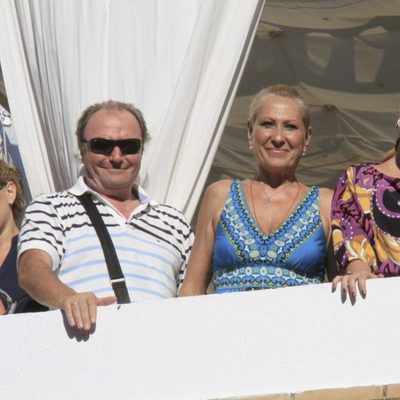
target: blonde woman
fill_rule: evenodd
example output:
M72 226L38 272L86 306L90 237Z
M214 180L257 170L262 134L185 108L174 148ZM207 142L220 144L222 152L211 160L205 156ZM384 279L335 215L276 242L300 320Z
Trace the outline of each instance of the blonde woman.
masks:
M264 89L255 96L250 107L248 126L248 141L259 168L254 178L243 180L223 180L215 183L207 189L198 217L196 237L183 286L179 292L179 296L204 294L212 276L216 293L274 288L319 283L323 281L327 263L327 249L330 233L330 207L333 192L328 189L307 186L297 180L295 173L299 160L306 151L311 139L311 128L308 108L297 90L285 85L276 85Z

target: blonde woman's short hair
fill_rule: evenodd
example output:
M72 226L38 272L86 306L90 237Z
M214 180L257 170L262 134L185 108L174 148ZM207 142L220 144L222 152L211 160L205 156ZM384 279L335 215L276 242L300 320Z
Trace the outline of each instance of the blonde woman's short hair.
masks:
M259 110L262 105L268 98L273 96L290 98L298 104L300 109L302 113L302 120L306 129L310 126L310 114L309 109L303 98L298 91L294 88L290 86L282 84L273 85L263 89L256 94L253 99L250 105L249 112L249 121L251 125L253 125L257 117Z

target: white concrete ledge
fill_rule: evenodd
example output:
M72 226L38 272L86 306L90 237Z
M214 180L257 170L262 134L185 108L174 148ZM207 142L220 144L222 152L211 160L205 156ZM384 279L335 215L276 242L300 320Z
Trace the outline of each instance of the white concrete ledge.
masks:
M88 338L76 338L66 332L60 311L0 317L1 363L1 396L5 399L186 399L217 399L299 392L331 388L345 388L400 383L400 278L369 280L367 299L358 298L354 306L348 301L342 305L340 292L332 294L329 284L241 293L166 300L120 306L112 306L100 309L96 331Z

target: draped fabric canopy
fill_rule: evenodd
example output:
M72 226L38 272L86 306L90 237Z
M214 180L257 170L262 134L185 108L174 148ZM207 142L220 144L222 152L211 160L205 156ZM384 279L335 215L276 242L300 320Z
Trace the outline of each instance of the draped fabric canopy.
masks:
M293 85L301 92L310 106L313 135L307 154L300 162L297 173L299 179L306 183L334 187L340 173L351 163L366 160L379 160L393 145L398 133L394 126L399 114L400 82L397 75L400 68L400 0L334 0L316 1L269 0L265 2L253 0L96 0L57 2L46 0L17 1L3 0L0 4L3 32L0 38L0 55L16 132L33 194L69 186L76 177L79 163L73 130L80 111L91 102L111 98L132 102L142 109L148 122L152 139L146 148L140 181L158 200L166 201L185 211L188 217L192 215L211 164L206 184L225 177L252 177L255 172L254 160L248 148L246 133L248 107L253 94L269 84L286 83ZM261 17L250 53L233 103L233 98L260 12Z
M151 140L146 147L140 177L141 183L157 200L171 204L184 211L189 218L193 213L215 154L228 112L249 50L263 5L263 0L164 0L71 0L58 2L47 0L1 0L0 5L2 32L0 39L0 58L15 130L32 195L68 187L74 182L80 169L78 151L74 133L75 124L81 111L92 102L114 99L133 103L143 111L149 127Z
M249 103L253 95L262 88L271 84L282 83L293 85L300 91L310 106L313 135L307 154L300 162L297 173L298 178L305 183L334 187L341 172L351 163L369 160L379 160L388 149L392 148L398 134L395 125L399 114L400 94L400 54L399 50L400 36L400 1L362 0L333 0L317 1L268 0L265 4L251 52L208 179L209 183L225 177L252 177L255 173L253 158L248 148L246 129Z

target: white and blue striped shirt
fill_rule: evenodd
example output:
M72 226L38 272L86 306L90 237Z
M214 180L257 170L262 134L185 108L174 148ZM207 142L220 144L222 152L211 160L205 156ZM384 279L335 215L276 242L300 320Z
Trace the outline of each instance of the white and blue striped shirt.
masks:
M30 249L40 249L51 255L53 271L63 283L78 292L91 291L99 297L114 295L110 282L102 248L96 233L82 205L76 196L88 191L94 194L93 199L108 229L118 256L132 302L162 298L175 297L177 293L177 288L183 277L194 237L190 227L182 213L169 206L159 204L149 198L142 188L138 187L140 204L127 220L108 200L88 188L81 177L71 190L38 196L27 208L19 239L19 255Z

